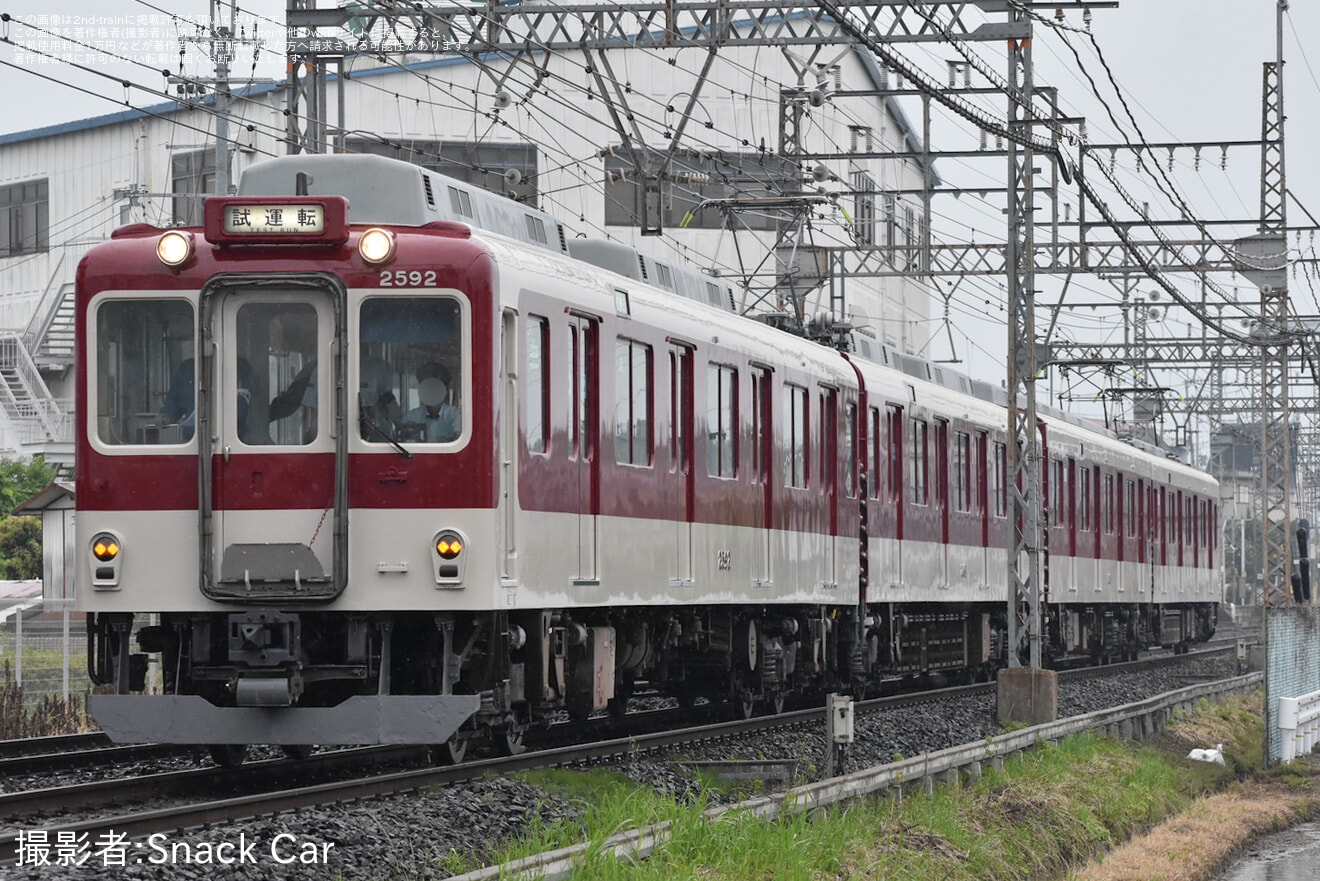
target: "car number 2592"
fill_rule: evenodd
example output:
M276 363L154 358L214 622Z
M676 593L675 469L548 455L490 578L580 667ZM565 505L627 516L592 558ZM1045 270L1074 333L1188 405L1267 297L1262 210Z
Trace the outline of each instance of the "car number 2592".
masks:
M406 270L400 269L398 270L382 270L380 274L380 287L432 287L436 285L436 271Z

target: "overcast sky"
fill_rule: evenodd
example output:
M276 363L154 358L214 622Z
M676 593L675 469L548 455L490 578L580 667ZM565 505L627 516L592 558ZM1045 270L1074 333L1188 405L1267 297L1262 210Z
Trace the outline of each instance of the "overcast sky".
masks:
M1091 27L1133 113L1149 141L1249 140L1260 137L1262 63L1275 57L1276 0L1124 0L1118 9L1096 9ZM118 84L124 78L158 89L164 88L159 69L179 70L178 39L196 32L164 11L199 22L207 18L207 0L0 0L0 12L91 43L109 41L118 53L139 60L145 67L110 63L90 49L57 42L10 21L5 32L11 42L0 46L0 62L23 65L24 71L0 64L0 87L6 96L6 112L0 116L0 134L122 110L122 99L143 107L163 99ZM1320 11L1311 3L1295 5L1284 18L1285 82L1290 191L1320 218L1320 179L1311 160L1320 130ZM1002 287L995 279L968 280L957 292L951 312L953 342L940 326L939 308L930 329L938 332L926 354L936 359L965 358L974 373L1001 361L1006 347L1001 314ZM1218 151L1205 151L1200 169L1193 169L1188 153L1180 153L1173 176L1198 215L1208 218L1248 218L1258 214L1260 161L1258 149L1230 152L1228 170L1221 169ZM1091 142L1115 140L1115 130L1061 39L1038 25L1034 53L1036 82L1060 88L1064 114L1086 116ZM939 199L931 226L944 241L1003 239L1002 202ZM941 160L937 168L947 184L1003 186L1003 162ZM1115 318L1102 314L1064 314L1058 332L1079 339L1114 338ZM242 0L242 24L270 37L284 17L285 0ZM936 114L933 147L964 145L976 136L942 112ZM1152 215L1169 216L1175 211L1153 186L1137 183L1130 156L1118 156L1118 165L1127 164L1138 199L1152 199ZM1123 113L1085 39L1073 38L1116 115ZM934 73L953 52L946 46L903 47ZM284 64L277 39L260 56L256 76L283 77ZM1105 281L1077 278L1071 298L1091 299L1113 293ZM211 63L191 46L182 69L192 76L209 76ZM1292 292L1299 313L1320 314L1320 305L1306 284ZM996 69L1003 70L1002 46L977 47ZM1056 301L1060 280L1043 279L1041 301ZM1293 203L1287 207L1292 225L1305 223L1305 215ZM1082 27L1081 12L1071 8L1064 19L1069 26ZM252 56L244 53L235 67L245 73L251 70ZM31 51L41 48L57 57L45 60ZM908 115L920 120L919 106L911 104ZM63 62L76 61L91 70L83 71Z

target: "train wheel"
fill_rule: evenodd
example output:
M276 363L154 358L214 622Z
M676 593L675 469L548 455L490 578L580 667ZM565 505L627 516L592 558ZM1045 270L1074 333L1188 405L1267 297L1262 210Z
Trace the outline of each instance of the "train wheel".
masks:
M248 746L244 744L214 744L207 747L212 759L218 767L235 768L241 765L245 760Z
M616 695L607 702L607 709L610 716L615 719L622 719L627 715L629 699L633 691L633 684L629 682L616 683Z
M283 753L287 758L298 761L306 760L312 753L314 747L309 744L286 744L281 747Z
M504 756L516 756L525 751L525 736L528 726L511 718L503 726L492 730L492 740L497 753Z
M443 743L431 746L432 761L436 764L443 765L457 765L463 762L466 754L468 741L456 732L450 739Z
M738 719L751 719L755 714L756 698L748 691L744 690L734 700L734 710Z
M784 713L786 694L782 692L776 692L769 697L766 702L767 708L772 715L778 715Z

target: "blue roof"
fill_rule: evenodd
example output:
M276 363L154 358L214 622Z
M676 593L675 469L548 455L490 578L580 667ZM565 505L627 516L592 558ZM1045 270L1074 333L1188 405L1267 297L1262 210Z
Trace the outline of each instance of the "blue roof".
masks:
M140 109L133 109L4 135L0 135L0 146L79 132L139 119L162 116L189 109L188 105L172 100ZM895 98L888 96L882 99L907 139L920 149L922 139ZM468 56L457 55L410 63L406 70L426 70L469 63ZM877 88L881 86L880 65L868 50L858 47L854 49L862 62L863 68ZM399 73L401 68L396 65L388 65L349 73L350 79L362 79ZM236 90L235 94L241 97L255 97L286 88L282 81L275 84L258 85ZM932 187L942 183L932 161L929 168ZM206 96L200 103L212 104L214 96ZM338 79L333 73L328 80Z
M162 116L191 109L190 105L174 101L168 101L138 109L133 109L1 135L0 142L1 146L80 132L131 121ZM284 88L282 83L259 85L234 90L234 94L240 97L254 97ZM214 104L214 96L205 96L198 104Z

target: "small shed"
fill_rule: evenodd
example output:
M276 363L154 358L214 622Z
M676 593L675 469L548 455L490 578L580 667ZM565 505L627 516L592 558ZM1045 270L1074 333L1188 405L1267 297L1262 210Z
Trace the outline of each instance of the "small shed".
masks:
M75 599L75 541L74 524L75 520L74 487L72 483L57 480L49 484L13 510L15 515L42 516L42 537L43 559L42 596L45 601L70 601Z

